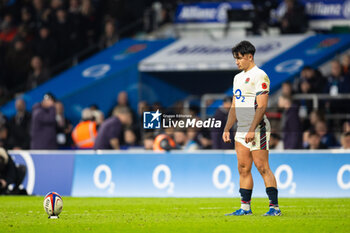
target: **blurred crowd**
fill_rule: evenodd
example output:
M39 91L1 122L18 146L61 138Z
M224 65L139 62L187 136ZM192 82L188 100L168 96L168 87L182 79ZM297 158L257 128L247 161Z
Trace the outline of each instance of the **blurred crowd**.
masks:
M127 1L101 0L0 0L0 106L18 94L36 87L58 73L71 66L79 55L83 58L82 52L90 54L113 45L122 37L152 32L165 23L173 22L176 7L179 2L194 2L174 0L169 1L159 0L149 0L145 1L137 0ZM252 1L254 8L251 31L254 34L260 34L270 26L279 26L281 33L302 33L307 30L307 26L304 7L296 0L284 0L279 5L277 0L261 1Z
M0 93L0 98L2 103L15 94L34 88L51 77L50 70L57 64L62 62L83 49L98 41L100 35L104 33L99 30L100 24L105 23L103 18L97 14L98 12L91 0L71 0L69 1L57 0L46 1L42 0L21 0L10 1L2 0L0 8L0 70L1 74Z
M331 70L328 75L324 75L317 69L308 66L303 68L299 76L295 77L293 82L287 82L283 83L278 95L278 106L281 111L281 128L274 129L273 136L280 144L276 143L276 147L287 149L314 149L349 148L350 122L346 117L350 112L348 107L349 99L324 100L320 100L316 110L314 107L311 99L293 99L294 94L327 94L332 97L341 94L350 94L350 54L344 54L340 60L334 60L330 62ZM339 116L338 118L329 118L330 115Z
M153 0L145 1L135 0L131 1L97 0L0 0L0 106L17 94L36 87L50 78L62 69L67 61L81 52L90 48L96 48L92 51L97 51L111 46L119 40L121 36L131 36L138 30L151 31L163 22L169 20L170 4L162 4ZM142 19L138 27L129 27L136 21ZM123 35L119 32L126 28ZM160 16L155 18L155 14Z
M154 103L150 105L144 101L140 101L135 112L129 104L127 91L120 91L117 96L115 104L106 115L94 104L82 110L80 122L74 125L65 116L64 105L50 93L45 94L41 102L34 105L31 112L26 112L26 104L24 100L18 97L15 103L16 113L10 120L0 113L0 147L11 149L141 149L161 151L176 149L191 151L202 149L234 149L234 143L225 144L222 140L222 133L232 101L232 97L223 98L222 104L211 117L222 122L221 128L216 129L204 128L175 128L171 127L161 130L148 130L143 128L143 112L148 111L158 111L164 114L182 114L192 118L199 119L199 107L184 108L184 103L180 101L170 108L165 108L159 103ZM270 149L328 149L337 148L350 149L350 119L342 118L336 120L341 127L336 128L335 121L326 118L328 113L350 113L345 100L330 101L325 99L316 110L308 100L293 99L294 94L302 94L323 93L332 96L340 94L350 93L349 55L345 54L340 61L334 59L331 63L331 73L325 76L319 71L311 67L304 67L301 73L291 82L285 82L277 93L278 101L268 109L267 114L270 119L272 127L270 145ZM232 143L235 133L235 126L231 131Z

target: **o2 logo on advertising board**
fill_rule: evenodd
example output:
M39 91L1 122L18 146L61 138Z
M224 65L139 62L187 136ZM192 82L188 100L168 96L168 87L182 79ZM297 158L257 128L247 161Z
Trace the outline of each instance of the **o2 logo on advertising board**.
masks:
M345 172L346 172L350 173L350 164L346 164L344 165L338 170L337 177L337 182L339 187L344 190L350 189L350 179L348 182L344 181L344 176Z
M166 190L168 194L170 194L174 193L174 184L171 180L172 176L170 168L167 165L163 164L159 164L153 171L152 178L153 184L156 188L162 190ZM164 174L164 178L161 182L161 176L162 172Z
M297 183L293 182L293 172L292 168L288 165L286 164L282 164L276 169L275 174L276 179L277 183L277 187L280 189L289 189L289 193L293 195L294 194L296 193L296 184ZM286 179L283 183L281 180L281 175L282 173L286 173Z
M222 190L226 189L228 194L233 194L234 192L234 184L231 180L232 176L231 170L229 166L222 164L221 164L214 169L212 176L212 181L215 187ZM223 174L224 176L224 180L222 181L221 182L219 178L220 174Z
M111 169L108 165L104 164L100 164L95 170L93 176L94 185L99 189L106 190L109 194L113 194L114 193L115 185L113 181L112 180L112 173ZM103 176L104 174L104 178L103 180Z

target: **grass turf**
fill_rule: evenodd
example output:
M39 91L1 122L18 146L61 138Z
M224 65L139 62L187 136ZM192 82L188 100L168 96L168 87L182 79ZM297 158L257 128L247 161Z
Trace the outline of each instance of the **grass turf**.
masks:
M35 232L144 232L242 232L248 233L253 232L349 232L350 226L350 199L298 199L280 198L280 204L283 216L277 217L265 217L261 215L267 211L267 199L259 198L254 198L252 204L253 216L224 216L225 213L232 212L239 204L239 199L219 198L81 198L63 197L64 205L59 219L48 219L43 209L43 197L15 197L0 196L0 232L24 232L28 233Z

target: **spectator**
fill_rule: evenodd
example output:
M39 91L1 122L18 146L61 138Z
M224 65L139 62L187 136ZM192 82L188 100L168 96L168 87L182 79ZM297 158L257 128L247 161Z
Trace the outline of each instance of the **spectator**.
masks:
M286 82L282 83L281 91L281 95L288 97L292 97L293 93L293 88L291 83L289 82Z
M95 14L95 9L92 4L91 1L92 0L82 0L81 8L81 12L83 19L85 28L86 36L87 37L86 40L88 45L93 45L97 39L97 26L98 26L97 22L97 18Z
M321 142L321 138L319 134L318 135L315 131L311 131L308 136L308 144L309 144L307 148L305 149L313 149L311 150L320 149L327 149L327 146Z
M340 62L334 59L331 63L331 73L328 77L328 81L326 86L324 90L328 94L332 96L336 96L340 94L350 93L350 78L342 73L342 68ZM349 109L344 106L348 106L348 101L344 100L332 100L330 101L326 101L324 105L325 107L327 112L336 113L350 113Z
M75 33L72 33L72 25L67 16L67 12L63 9L62 10L61 8L57 10L55 15L55 19L51 28L54 28L54 36L57 40L57 44L59 49L58 52L58 61L62 62L63 61L68 58L72 55L72 40L74 40L76 35Z
M182 150L191 151L197 150L199 149L199 145L192 139L187 136L189 136L185 130L176 130L174 133L174 140L177 146L181 148ZM192 130L191 128L190 130Z
M38 38L35 39L34 44L34 52L40 57L41 57L44 64L44 66L49 66L53 65L56 60L55 57L58 56L57 49L57 45L55 39L53 39L50 35L50 31L48 27L44 26L43 26L39 29Z
M137 132L136 136L139 139L140 134L138 126L139 121L137 121L136 115L129 105L128 96L128 95L126 91L122 91L118 93L118 94L115 106L114 105L112 112L113 110L120 107L127 108L128 110L131 114L133 125L132 124L133 132ZM108 114L111 115L111 113Z
M117 97L115 106L114 106L112 111L116 108L120 107L124 107L128 108L128 109L132 114L132 111L129 105L128 99L128 95L126 91L122 91L120 92L119 92ZM110 113L109 115L111 115Z
M25 176L26 172L26 167L23 165L16 166L13 160L12 159L5 150L4 148L0 148L0 195L7 194L26 194L25 190L19 188L19 187L23 180Z
M283 109L282 121L281 126L282 126L283 138L284 149L300 149L302 146L302 142L301 125L300 120L298 114L298 107L294 104L292 103L292 99L289 97L284 96L280 96L279 98L279 102L278 103L279 107Z
M275 133L271 133L270 138L269 145L269 149L283 150L284 148L284 146L280 136L279 135Z
M350 130L349 132L343 133L341 136L341 149L350 149Z
M117 101L117 108L119 105L119 107L123 106L124 107L128 107L129 109L128 96L128 95L126 91L122 91L118 94Z
M16 112L15 116L12 117L9 122L9 144L12 149L29 149L30 147L30 129L31 115L30 113L26 111L26 104L24 100L20 98L16 100L15 104Z
M6 125L2 124L0 124L0 147L9 148L8 141L8 130Z
M154 138L153 133L146 133L145 135L144 133L143 141L143 145L145 150L153 150Z
M319 110L313 110L310 114L310 124L311 124L310 128L315 129L316 123L320 121L325 121L325 116L323 112Z
M314 130L315 130L316 123L319 121L325 121L325 117L324 113L320 110L314 110L310 113L309 118L305 123L303 127L303 131L309 130L307 131Z
M317 70L309 66L305 66L302 70L299 77L295 79L294 83L294 87L296 91L296 92L301 93L307 94L312 93L322 93L324 89L326 82L326 81L320 71Z
M58 11L64 8L63 0L50 0L50 7L45 9L44 13L43 14L43 21L45 21L47 23L51 23L58 19L56 19L56 16Z
M33 35L33 34L36 30L36 24L34 20L31 12L29 8L27 7L22 7L21 12L21 21L23 26L25 26L28 30L29 34Z
M307 29L308 25L308 21L305 12L304 6L301 4L296 0L284 0L285 6L286 4L286 9L280 23L280 29L282 34L289 34L304 33Z
M159 110L160 112L164 112L164 108L160 102L154 102L151 107L151 111L155 111Z
M5 85L0 85L0 105L4 104L6 102L10 99L10 94L8 90ZM1 72L0 70L0 74L1 76Z
M104 32L99 42L99 47L102 49L110 47L116 43L119 39L119 37L116 31L116 28L114 23L112 20L108 20L105 24L105 27Z
M350 122L349 121L345 121L343 124L342 128L344 133L350 132Z
M80 10L81 8L79 0L69 0L69 10L68 8L69 13L78 14L80 13Z
M69 21L71 25L71 33L73 33L69 36L71 37L73 53L75 53L79 52L82 48L86 46L87 41L86 40L85 32L85 28L83 25L83 18L81 12L81 6L79 0L70 0L69 2L68 15Z
M71 148L72 144L73 144L71 136L73 126L72 125L69 120L65 117L64 110L64 106L62 102L58 101L56 101L55 105L56 109L56 113L57 131L57 143L60 149L61 148Z
M123 137L123 125L128 126L132 124L131 114L128 108L124 106L125 107L118 107L113 110L112 116L105 120L101 125L98 131L98 134L95 142L94 149L120 149L120 145L123 145L124 138Z
M343 75L344 74L348 76L350 75L350 54L346 54L344 56L343 54L341 61Z
M102 111L95 109L97 110L92 110L93 116L96 123L96 124L97 130L101 124L102 124L105 119L104 114Z
M320 136L321 140L322 143L328 148L334 148L338 146L338 143L332 133L328 132L328 128L326 122L324 121L318 121L315 126L315 130L318 135Z
M215 113L214 118L222 122L221 127L220 129L213 128L211 131L212 148L215 149L234 149L233 143L226 143L222 140L222 135L226 120L227 120L228 113L231 107L232 103L232 97L227 96L223 99L223 103L222 106L217 109ZM233 130L231 128L230 132L231 140L233 142Z
M5 115L3 115L0 111L0 126L6 126L7 124L7 119Z
M350 91L350 86L349 77L345 76L342 71L342 67L340 62L334 59L331 63L331 73L328 77L328 82L325 89L325 92L330 94L331 95L335 96L339 94L340 93L349 93Z
M94 120L93 111L89 108L85 108L82 112L81 119L80 123L75 126L72 133L72 138L77 148L84 149L92 149L94 146L97 135L97 126L95 121Z
M143 113L151 110L150 107L146 101L140 101L138 104L137 111L138 119L140 122L143 118Z
M17 29L18 28L14 27L13 19L12 15L8 13L7 15L6 13L0 25L0 40L5 41L3 42L9 43L13 41L17 33Z
M8 87L13 90L20 91L24 91L26 79L30 69L30 62L31 52L26 46L22 39L19 38L14 41L13 46L8 51L5 60L8 72Z
M272 9L277 7L277 0L267 0L263 1L259 0L252 0L251 2L254 6L254 16L252 20L252 33L255 35L261 35L262 31L267 31L268 27L270 23L270 12Z
M186 133L186 134L188 141L188 145L186 149L189 150L194 150L201 149L201 147L199 143L198 137L199 133L199 130L196 128L192 128L194 129L188 129Z
M56 136L57 132L56 127L56 118L55 97L50 93L46 93L43 98L42 103L37 103L33 106L32 110L31 133L31 149L57 149L57 145Z
M51 0L50 4L50 8L54 11L56 11L63 7L64 6L63 4L63 0Z
M136 147L137 145L137 139L135 134L131 128L128 128L124 130L124 145L122 145L122 148L125 149L129 149L131 147Z
M18 31L16 37L17 38L23 40L28 46L29 47L31 48L32 46L32 41L34 36L33 35L29 30L27 26L23 24L21 24L20 26L19 24Z
M45 68L44 69L43 64L41 58L38 56L33 56L31 60L31 65L32 71L27 80L27 85L26 85L28 90L36 88L38 86L49 79L50 77L49 71Z
M44 1L42 0L33 0L32 3L33 8L34 10L33 14L34 16L34 20L38 26L42 26L42 22L44 17L44 14L46 10L45 8Z
M210 133L209 130L203 128L197 133L196 138L196 142L197 140L199 144L202 149L211 149L212 147L212 141L210 137Z
M316 70L309 66L305 66L302 70L300 75L301 76L296 79L295 78L294 87L296 91L296 92L304 94L321 93L322 93L324 88L325 84L326 81L321 73L317 70ZM300 108L299 109L299 115L301 119L302 119L304 123L309 113L312 109L312 101L306 100L300 100L299 103Z

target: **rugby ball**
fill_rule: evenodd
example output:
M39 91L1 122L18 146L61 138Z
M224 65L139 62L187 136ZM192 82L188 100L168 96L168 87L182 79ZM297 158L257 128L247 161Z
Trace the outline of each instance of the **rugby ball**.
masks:
M61 213L63 206L63 202L61 197L58 193L54 192L50 192L45 196L43 204L44 208L44 209L49 216L49 217L53 216L57 216Z

